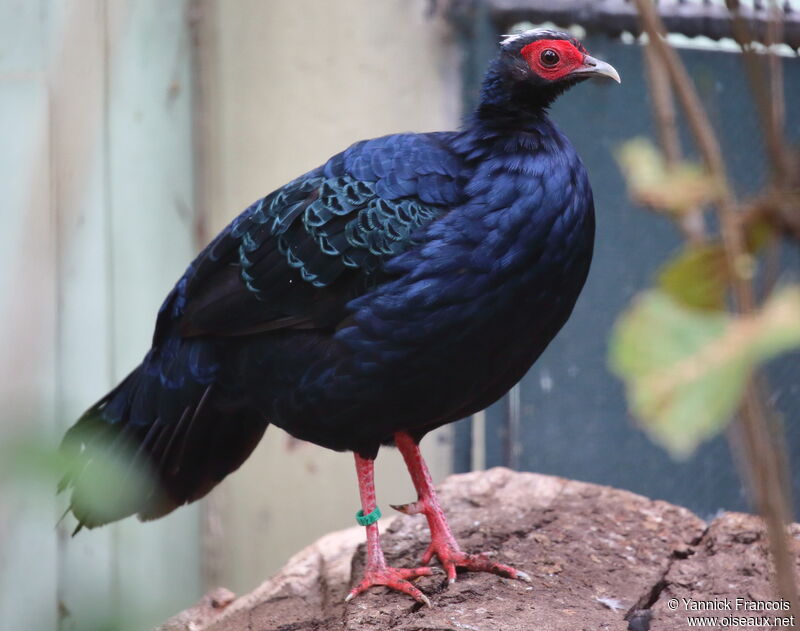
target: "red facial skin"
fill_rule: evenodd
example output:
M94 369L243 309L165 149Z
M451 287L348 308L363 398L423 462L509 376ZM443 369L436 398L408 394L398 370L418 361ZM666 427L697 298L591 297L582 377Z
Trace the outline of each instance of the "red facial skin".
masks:
M579 49L567 40L552 39L535 41L523 47L520 53L534 72L542 78L552 81L560 80L583 65L587 53ZM541 53L547 49L552 49L558 54L559 60L554 66L546 66L541 59Z

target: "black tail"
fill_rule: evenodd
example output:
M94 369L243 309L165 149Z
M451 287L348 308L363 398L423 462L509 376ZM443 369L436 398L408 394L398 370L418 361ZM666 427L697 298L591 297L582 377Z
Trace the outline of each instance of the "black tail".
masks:
M236 405L214 380L195 380L187 369L180 379L167 380L152 356L148 356L125 380L88 410L65 435L62 445L69 467L59 486L59 490L72 489L70 508L79 523L76 532L84 527L93 528L136 513L142 521L158 518L185 504L203 497L228 474L237 469L255 448L269 423L255 410ZM187 357L194 351L187 349Z

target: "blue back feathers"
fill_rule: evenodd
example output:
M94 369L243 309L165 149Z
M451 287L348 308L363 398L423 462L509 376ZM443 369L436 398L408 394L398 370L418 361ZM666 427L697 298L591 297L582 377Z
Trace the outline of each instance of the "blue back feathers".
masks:
M251 206L230 226L230 236L239 241L238 255L242 277L248 289L261 298L266 298L272 288L268 284L271 277L260 274L259 261L276 248L289 267L298 271L300 279L318 288L330 286L349 268L369 273L377 271L383 261L413 245L415 231L439 217L459 202L462 192L458 184L461 165L449 148L440 141L443 134L413 135L409 134L384 137L358 143L332 158L323 166L295 180Z

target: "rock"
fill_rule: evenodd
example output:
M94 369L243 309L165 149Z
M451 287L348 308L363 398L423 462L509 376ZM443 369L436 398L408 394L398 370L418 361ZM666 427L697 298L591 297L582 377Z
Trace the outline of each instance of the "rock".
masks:
M782 617L788 615L781 607L771 583L771 565L768 554L768 544L763 523L757 516L737 513L723 513L712 522L701 541L691 548L690 554L677 557L666 572L660 592L652 607L654 616L650 631L669 631L686 626L687 615L705 615L747 617L767 615ZM800 526L793 524L791 531L796 559L800 560ZM743 629L768 625L760 624L724 624L728 628ZM697 607L712 606L709 610L694 610L695 605L690 603L697 603ZM677 609L670 608L669 603L676 598L678 603ZM771 608L765 611L756 611L763 604ZM800 571L800 562L796 561L796 567Z
M357 527L327 535L293 557L277 575L197 625L199 617L183 614L173 618L168 631L357 631L365 629L401 631L569 631L594 630L664 631L685 627L688 613L682 606L674 612L667 605L669 598L772 600L763 527L755 516L725 513L708 525L686 509L616 489L531 473L518 473L498 468L450 477L440 488L440 497L457 539L468 552L485 552L530 574L532 584L485 574L460 573L457 582L448 588L440 575L418 579L417 585L432 599L433 608L424 607L397 593L376 587L345 605L344 598L351 586L351 576L361 575L364 561L363 528ZM429 539L423 515L382 519L384 549L389 563L403 568L417 565Z
M207 627L212 622L219 617L222 611L236 599L234 593L225 588L216 588L205 595L195 605L171 618L162 625L158 627L153 631L198 631Z

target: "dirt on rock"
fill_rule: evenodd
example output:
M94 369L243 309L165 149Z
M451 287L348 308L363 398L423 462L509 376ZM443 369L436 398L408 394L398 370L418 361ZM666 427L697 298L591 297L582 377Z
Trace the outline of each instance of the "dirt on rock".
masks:
M515 566L530 575L532 584L481 573L460 573L456 583L448 587L442 574L421 578L415 584L432 599L433 608L424 607L399 593L376 587L345 605L344 600L354 579L362 574L364 561L363 528L357 527L327 535L293 557L281 571L250 594L234 600L209 597L162 625L159 631L446 631L595 631L600 630L663 631L687 628L687 612L683 606L671 610L670 598L773 600L763 526L755 516L724 513L709 525L686 509L616 489L553 477L498 468L450 477L440 488L440 497L457 539L467 552L485 552L498 561ZM398 567L417 566L430 538L423 515L384 518L382 542L389 563ZM794 543L800 557L800 528L794 525Z

